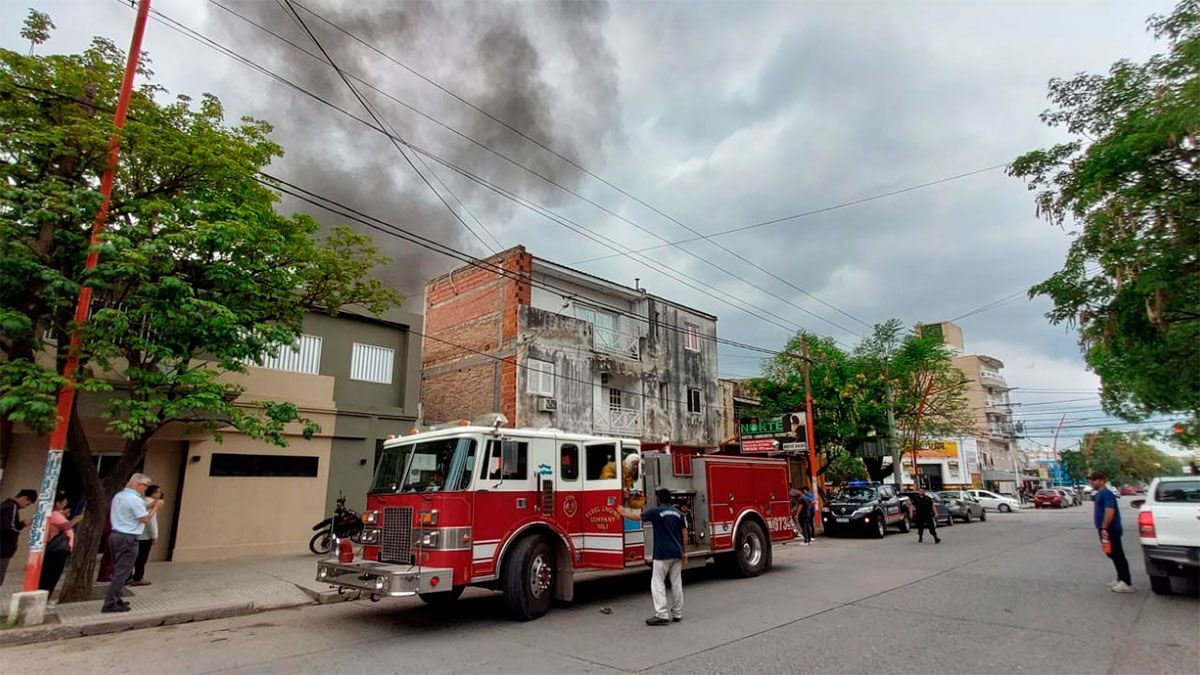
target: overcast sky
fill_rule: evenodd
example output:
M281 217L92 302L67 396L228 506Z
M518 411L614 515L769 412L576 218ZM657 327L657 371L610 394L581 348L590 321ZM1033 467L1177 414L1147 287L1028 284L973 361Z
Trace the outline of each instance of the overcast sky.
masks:
M1008 162L1023 152L1064 138L1038 121L1050 77L1102 71L1119 58L1143 59L1160 48L1143 29L1148 15L1170 11L1171 2L1120 1L751 3L735 2L494 3L366 2L334 9L328 0L303 0L304 4L421 73L695 231L707 234L881 194ZM231 122L246 114L269 120L288 155L272 170L301 185L479 256L491 247L523 244L535 254L613 279L716 314L721 337L777 349L798 326L852 345L870 324L896 317L908 324L953 318L1026 288L1059 268L1069 234L1038 219L1025 185L996 169L911 192L713 239L789 283L771 277L705 240L645 254L580 263L614 252L432 163L431 181L442 181L467 204L462 214L479 236L466 233L384 136L153 21L144 40L158 82L175 94L217 93ZM673 242L695 236L685 228L512 133L300 9L302 16L342 68L608 210L602 210L456 136L374 91L364 90L382 118L407 140L628 248L663 243L637 226ZM1100 419L1095 391L1098 380L1084 368L1074 333L1044 320L1049 303L1020 296L961 321L969 351L997 356L1037 442L1048 442L1057 414L1067 411L1066 445ZM332 70L217 6L199 0L154 0L155 9L363 117L367 116ZM81 50L95 34L127 47L134 13L126 0L36 2L59 27L40 53ZM410 293L455 262L379 234L381 245L398 260L384 277ZM312 52L312 41L276 2L218 1ZM0 45L26 51L17 30L28 3L0 1ZM760 363L754 353L722 346L720 368L724 376L754 375ZM668 266L720 290L699 292L670 278ZM772 318L776 326L724 304L718 296Z

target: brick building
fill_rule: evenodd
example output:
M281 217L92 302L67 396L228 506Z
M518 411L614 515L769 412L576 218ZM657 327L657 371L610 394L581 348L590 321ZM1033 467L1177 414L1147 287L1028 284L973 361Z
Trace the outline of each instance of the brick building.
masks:
M637 438L650 448L669 445L677 451L714 450L719 442L720 406L716 342L716 317L651 294L532 256L520 246L489 257L483 266L462 267L427 282L421 396L424 420L435 422L474 417L491 412L504 413L511 425Z

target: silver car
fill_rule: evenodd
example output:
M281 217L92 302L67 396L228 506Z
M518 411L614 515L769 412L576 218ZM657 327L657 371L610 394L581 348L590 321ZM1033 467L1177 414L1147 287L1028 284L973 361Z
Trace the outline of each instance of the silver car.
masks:
M967 490L944 490L938 492L950 509L952 517L968 523L975 519L986 522L986 508Z

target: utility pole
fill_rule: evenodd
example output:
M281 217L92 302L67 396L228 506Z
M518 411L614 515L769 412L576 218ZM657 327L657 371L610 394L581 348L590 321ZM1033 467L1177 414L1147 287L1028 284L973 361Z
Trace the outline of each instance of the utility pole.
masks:
M47 459L29 539L30 552L25 572L23 591L29 592L38 590L45 545L45 525L52 508L60 474L63 455L75 397L75 374L79 367L81 347L81 329L89 318L93 289L83 284L79 294L63 375L65 381L58 394L56 413L58 423L49 438ZM95 269L98 263L99 246L110 204L121 138L140 56L142 40L150 7L150 0L140 0L125 71L113 121L114 129L109 141L107 161L100 185L102 200L93 223L90 246L84 267L85 271Z
M814 508L819 512L820 506L820 497L817 483L818 475L815 442L815 434L810 379L810 359L807 333L802 335L803 373L805 392L806 438L808 449L810 472L810 477L812 492L817 501Z

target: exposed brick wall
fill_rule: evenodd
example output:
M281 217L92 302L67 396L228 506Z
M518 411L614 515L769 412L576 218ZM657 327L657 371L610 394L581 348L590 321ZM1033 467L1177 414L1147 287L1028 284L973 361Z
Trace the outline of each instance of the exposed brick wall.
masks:
M426 286L425 329L422 363L422 399L425 421L432 422L473 417L490 412L503 412L511 422L516 422L516 362L511 357L519 331L519 307L531 303L530 272L533 259L522 246L500 252L485 261L489 266L503 265L504 274L475 266L467 266L429 281ZM498 383L496 362L480 365L481 354L507 360L499 367L500 379ZM496 399L497 386L502 394L498 406ZM461 361L462 368L453 369Z
M423 377L422 388L422 402L426 419L433 422L439 422L465 418L469 419L492 410L494 401L494 386L496 366L492 363L453 370L439 375Z

